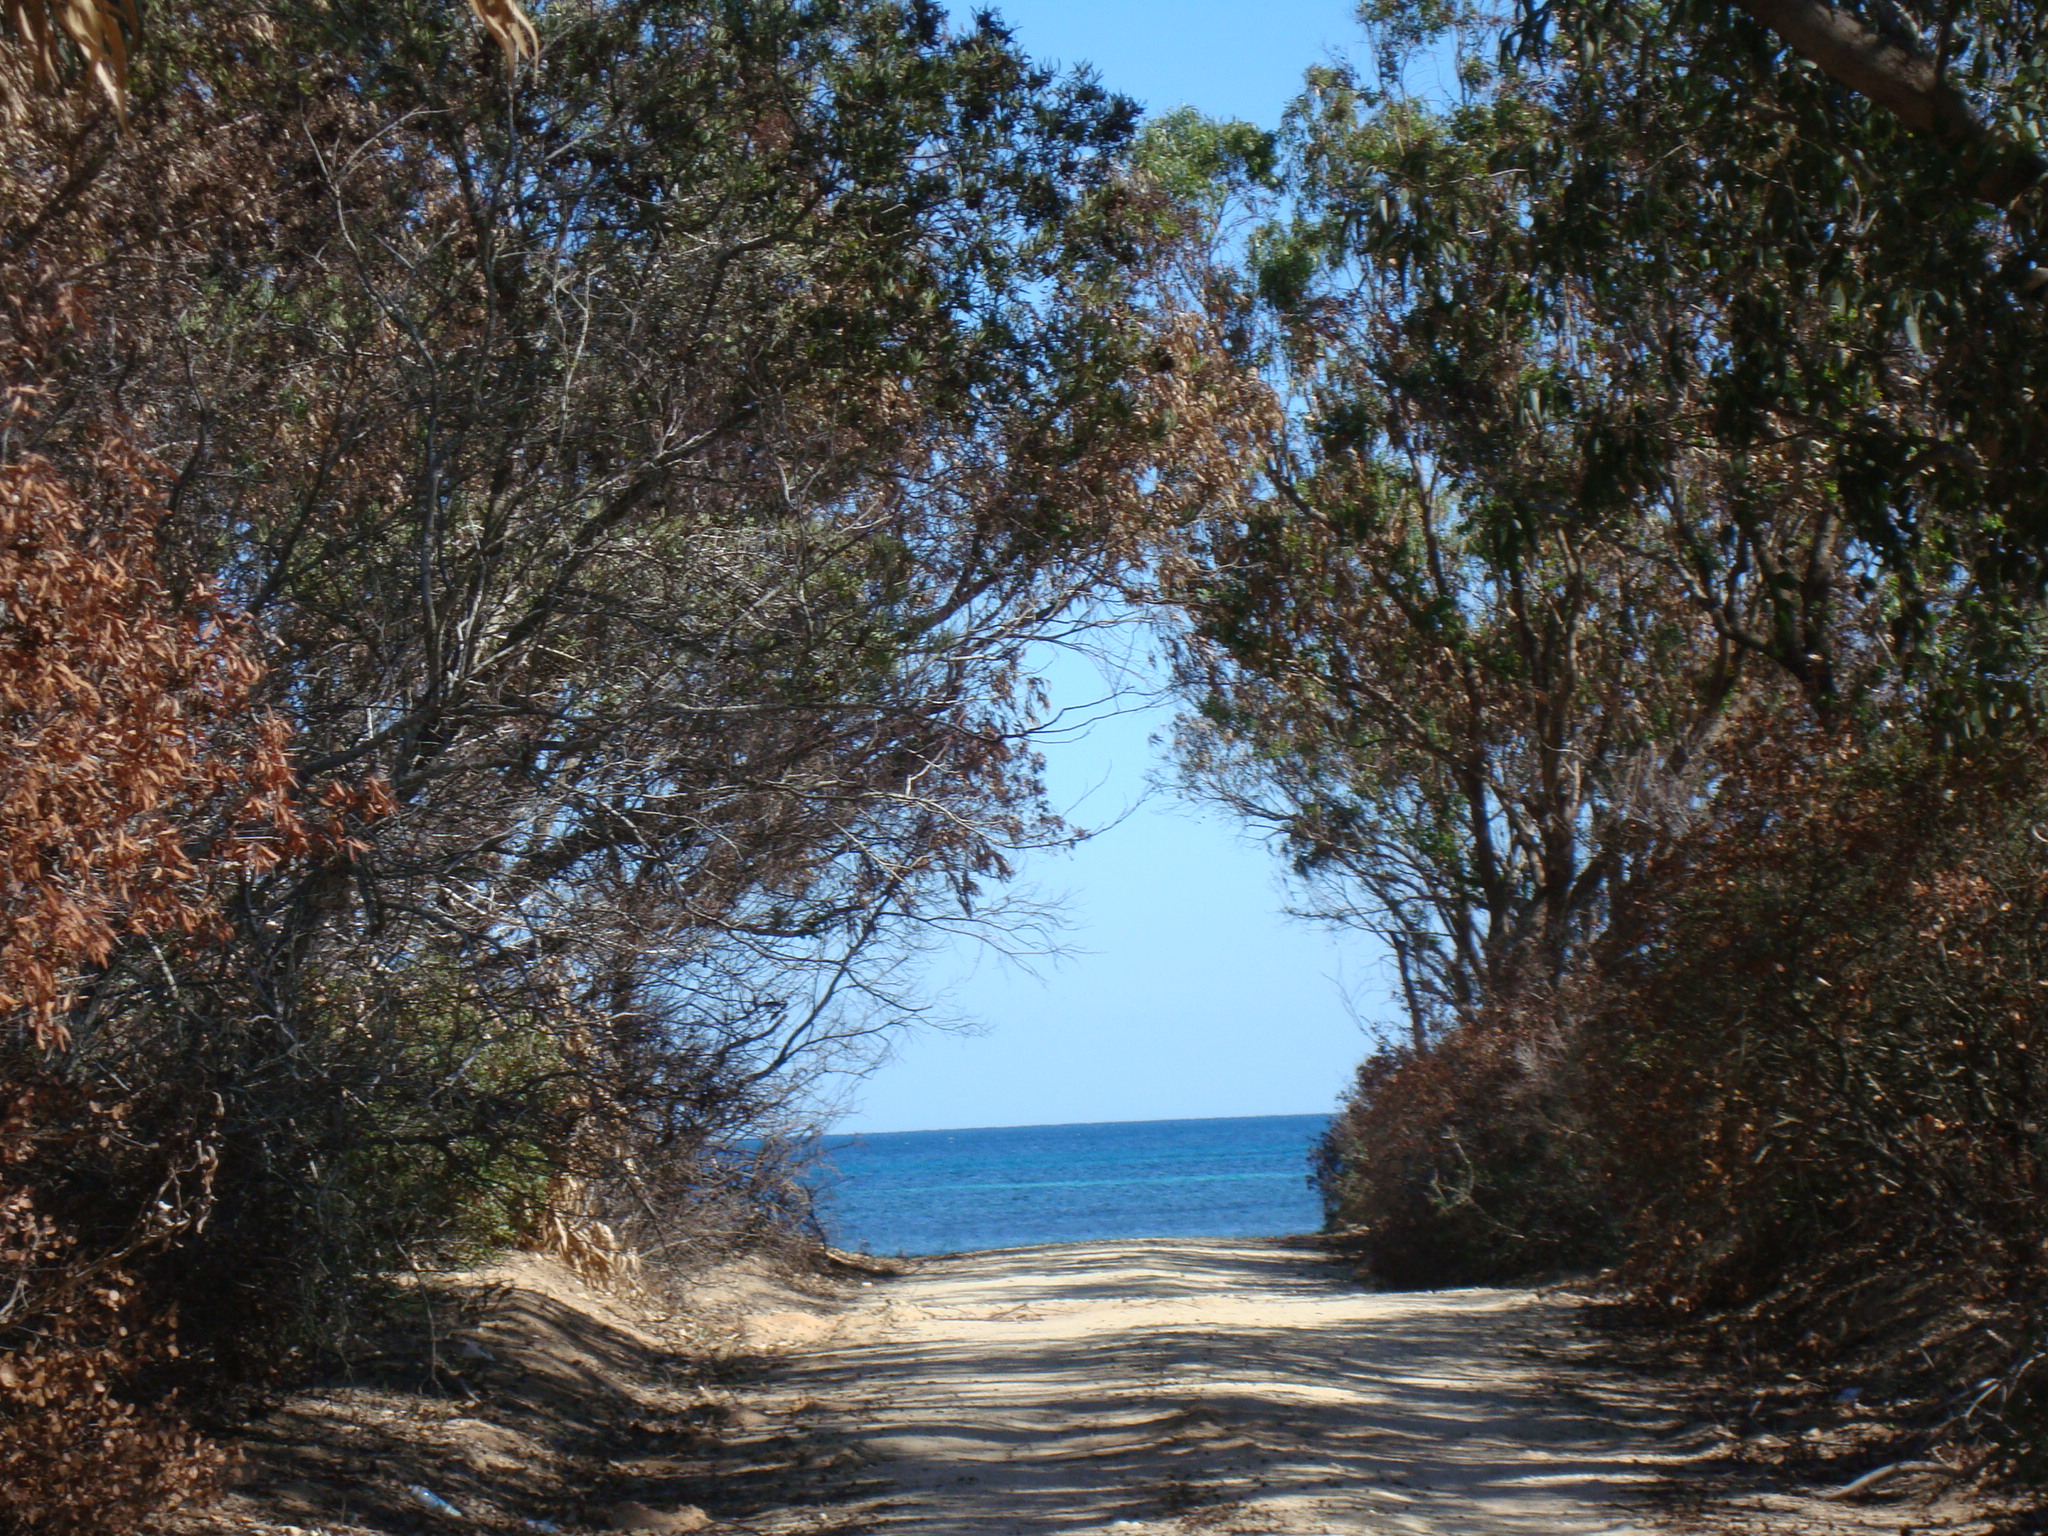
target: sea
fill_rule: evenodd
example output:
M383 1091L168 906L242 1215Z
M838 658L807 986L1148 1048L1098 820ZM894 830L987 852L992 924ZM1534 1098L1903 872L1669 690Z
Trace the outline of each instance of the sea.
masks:
M933 1130L829 1137L816 1186L820 1216L835 1246L883 1255L925 1255L1063 1242L1155 1237L1275 1236L1316 1231L1322 1219L1309 1178L1309 1152L1330 1121L1326 1114Z

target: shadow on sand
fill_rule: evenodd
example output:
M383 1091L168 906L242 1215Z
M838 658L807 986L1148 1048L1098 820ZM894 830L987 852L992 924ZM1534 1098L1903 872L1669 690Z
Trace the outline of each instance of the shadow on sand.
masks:
M862 1491L883 1495L879 1528L992 1536L1089 1531L1127 1522L1164 1530L1462 1533L1466 1536L1566 1536L1631 1528L1627 1506L1656 1473L1640 1466L1645 1436L1543 1388L1536 1347L1568 1345L1570 1303L1523 1291L1364 1292L1331 1262L1288 1241L1161 1241L1006 1250L947 1259L888 1289L870 1339L786 1376L783 1386L832 1400L822 1423L869 1468Z

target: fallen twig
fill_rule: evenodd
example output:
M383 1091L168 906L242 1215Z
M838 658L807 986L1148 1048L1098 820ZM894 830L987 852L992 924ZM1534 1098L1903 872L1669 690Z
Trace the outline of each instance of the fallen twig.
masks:
M1952 1470L1941 1463L1932 1461L1901 1461L1876 1468L1856 1478L1841 1487L1820 1495L1823 1500L1834 1501L1850 1498L1898 1474L1911 1472L1932 1471L1948 1472Z

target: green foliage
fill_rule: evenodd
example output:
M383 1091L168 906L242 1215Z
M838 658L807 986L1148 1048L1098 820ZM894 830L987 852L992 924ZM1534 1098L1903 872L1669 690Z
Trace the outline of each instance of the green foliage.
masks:
M1189 741L1194 776L1289 836L1303 873L1337 870L1366 900L1319 892L1321 911L1362 917L1430 967L1421 1015L1466 1014L1516 973L1497 946L1548 945L1552 980L1604 919L1600 889L1653 849L1663 820L1696 794L1690 768L1726 705L1776 673L1819 718L1844 722L1905 708L1956 741L1989 737L2031 719L2037 682L2036 595L2048 543L2019 445L2041 437L2042 310L2014 285L2033 214L1987 208L1957 173L1953 146L1924 140L1783 50L1753 21L1680 6L1530 8L1493 69L1469 73L1459 101L1430 103L1405 91L1400 63L1426 44L1482 54L1500 40L1485 18L1457 7L1382 5L1366 13L1379 77L1334 64L1313 69L1283 131L1280 198L1246 246L1241 344L1295 402L1253 513L1206 529L1178 593L1191 622L1182 676L1201 706ZM2024 141L2038 135L2036 22L1998 14L1957 25L1951 61L1988 116ZM1490 842L1516 851L1501 871L1488 871Z
M1133 168L1155 181L1174 201L1215 211L1243 190L1277 190L1277 141L1273 134L1247 122L1210 120L1190 107L1181 107L1148 121L1133 150Z
M1919 132L1821 73L1752 19L1706 6L1529 7L1515 42L1526 65L1541 69L1555 127L1529 144L1528 171L1557 194L1540 200L1538 245L1550 270L1587 274L1604 306L1618 306L1667 282L1707 319L1694 340L1646 356L1645 382L1669 396L1696 378L1709 441L1733 457L1795 442L1823 466L1849 531L1900 586L1893 636L1910 652L1940 623L1970 626L1981 714L1994 721L2029 707L2002 679L2000 605L2030 607L2039 591L2048 536L2038 478L2019 468L2041 438L2042 307L2023 296L2039 229L2038 191L2004 212L1982 203L1956 145ZM2028 10L1982 5L1928 19L1915 44L1944 49L1945 69L1989 121L2021 142L2037 142L2048 107L2041 80L2042 19ZM1683 446L1668 435L1647 445L1660 471ZM1874 6L1867 19L1882 31L1896 19Z
M1808 567L1753 625L1723 623L1732 640L1792 671L1820 708L1851 686L1828 608L1873 582L1885 587L1890 644L1933 672L1953 650L1932 632L1947 625L1971 633L1969 664L1926 684L1929 708L1973 687L1978 700L1950 721L1965 734L2029 707L2007 683L2005 604L2031 604L2041 570L2038 481L2018 468L2041 432L2042 307L2023 298L2032 202L2003 215L1975 200L1947 147L1913 133L1780 49L1756 23L1706 7L1533 8L1509 49L1510 69L1471 82L1459 103L1437 107L1333 65L1317 68L1289 118L1284 155L1291 202L1252 245L1254 274L1276 318L1275 353L1367 408L1335 412L1359 452L1413 442L1450 476L1488 480L1523 517L1566 502L1580 527L1668 519L1702 607L1761 558ZM2038 22L2001 11L1954 27L1952 63L1991 117L2028 143L2040 135ZM1450 32L1470 55L1491 42L1479 20L1405 5L1369 15L1383 57ZM1575 465L1566 486L1503 483L1504 453L1544 442Z
M85 990L67 1073L115 1101L149 1081L216 1107L208 1216L170 1244L152 1282L182 1303L188 1363L265 1371L330 1344L391 1269L548 1233L578 1242L628 1212L650 1248L685 1254L700 1219L729 1234L802 1219L789 1184L734 1148L773 1140L817 1074L871 1059L878 1036L920 1010L906 978L935 928L1003 924L999 885L1016 850L1063 835L1041 798L1026 650L1143 565L1147 540L1234 479L1236 376L1173 299L1177 209L1129 166L1137 109L1088 78L1039 67L988 17L956 26L926 0L565 0L542 16L543 57L508 76L473 27L437 0L325 0L253 10L155 9L118 146L78 101L40 101L7 141L6 272L26 284L91 279L108 322L24 388L55 401L42 445L60 453L79 417L118 410L165 465L164 558L241 606L267 670L255 693L290 736L289 794L307 826L283 857L233 867L213 944L116 944ZM1256 167L1259 143L1228 129L1214 152Z
M2043 241L2044 22L2036 7L1846 5L1835 12L1944 74L1962 105L1927 131L1837 81L1758 20L1785 7L1620 3L1522 6L1508 27L1453 6L1370 6L1376 70L1317 67L1282 132L1281 182L1232 288L1244 358L1280 383L1292 406L1244 503L1206 522L1173 578L1191 779L1283 840L1317 915L1363 926L1385 940L1409 1038L1369 1060L1322 1153L1329 1212L1383 1279L1428 1284L1602 1262L1644 1308L1717 1341L1749 1368L1851 1368L1935 1431L1996 1438L2018 1465L2042 1389L2038 1077L2042 586L2048 578ZM1420 101L1402 83L1416 49L1450 43L1465 59L1457 101Z
M1554 982L1603 920L1609 893L1654 832L1655 806L1679 797L1700 743L1754 666L1731 632L1757 630L1773 601L1796 608L1796 637L1828 624L1834 593L1784 595L1725 537L1735 520L1711 465L1694 464L1663 507L1603 411L1638 364L1638 337L1580 304L1545 309L1528 279L1530 200L1524 183L1498 163L1541 116L1517 81L1448 113L1326 67L1289 116L1286 211L1252 236L1244 259L1259 302L1241 328L1248 358L1276 375L1294 404L1250 498L1202 527L1186 562L1167 571L1187 623L1180 680L1200 707L1183 740L1193 780L1283 836L1321 914L1368 928L1392 947L1413 1039L1473 1016L1504 988ZM1722 571L1689 570L1704 549Z
M333 1138L334 1173L323 1195L359 1207L365 1226L390 1221L389 1211L406 1213L392 1224L394 1257L425 1237L439 1258L466 1258L503 1249L526 1235L547 1203L552 1182L571 1157L577 1083L568 1043L539 1020L505 1015L469 987L458 969L442 959L421 962L408 974L380 977L374 988L351 983L345 975L315 989L314 1017L328 1015L315 1037L328 1041L365 1040L356 1069L366 1080L347 1096L356 1112L345 1132Z

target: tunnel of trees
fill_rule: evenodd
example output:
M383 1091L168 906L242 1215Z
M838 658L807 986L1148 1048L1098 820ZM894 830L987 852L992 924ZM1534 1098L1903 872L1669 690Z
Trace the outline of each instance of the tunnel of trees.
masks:
M1314 66L1279 133L1137 106L923 0L559 0L535 11L410 0L117 5L11 0L0 45L0 702L0 1528L100 1530L202 1491L221 1455L193 1424L318 1363L400 1269L524 1244L657 1257L727 1250L804 1220L782 1146L808 1090L918 1012L915 959L934 934L1003 927L1012 860L1067 835L1041 792L1030 655L1111 609L1156 623L1180 697L1183 783L1276 839L1308 911L1385 954L1397 1010L1318 1155L1331 1229L1382 1282L1418 1286L1595 1270L1642 1315L1746 1357L1856 1370L1990 1463L2028 1471L2047 1406L2047 809L2041 671L2048 528L2046 20L2024 6L1801 0L1527 0L1507 15L1446 0L1368 0L1361 62Z

